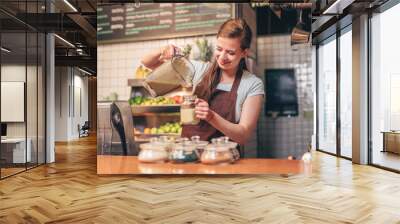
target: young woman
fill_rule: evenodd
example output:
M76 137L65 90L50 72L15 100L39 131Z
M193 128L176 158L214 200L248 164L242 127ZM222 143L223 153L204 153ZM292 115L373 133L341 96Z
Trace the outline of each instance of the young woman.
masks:
M240 19L230 19L222 24L217 35L216 47L213 59L211 63L205 63L197 61L192 61L195 68L195 75L193 81L196 87L194 92L198 97L195 110L196 116L202 121L197 125L184 125L182 131L182 136L187 137L198 135L204 140L209 140L213 138L225 135L234 141L242 145L250 139L257 124L264 96L264 89L262 80L255 75L248 72L246 67L245 58L247 57L251 42L252 36L251 30L244 20ZM166 60L170 59L175 51L177 50L175 46L171 45L143 57L142 64L152 69L156 68Z

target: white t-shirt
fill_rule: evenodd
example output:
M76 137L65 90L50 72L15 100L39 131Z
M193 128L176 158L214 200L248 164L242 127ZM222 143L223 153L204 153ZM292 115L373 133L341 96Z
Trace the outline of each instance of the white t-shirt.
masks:
M263 82L260 78L253 74L247 71L244 71L241 80L237 93L237 97L235 111L235 118L236 122L239 122L241 114L243 104L248 97L258 95L265 95ZM210 63L206 63L199 61L191 60L195 70L193 81L194 85L198 84L202 79ZM225 91L230 91L232 87L232 84L226 84L220 83L217 85L217 89Z

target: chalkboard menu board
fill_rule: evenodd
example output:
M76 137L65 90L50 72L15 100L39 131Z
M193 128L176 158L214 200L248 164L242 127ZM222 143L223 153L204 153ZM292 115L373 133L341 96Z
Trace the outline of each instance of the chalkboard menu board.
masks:
M106 43L109 42L134 41L170 38L188 36L216 34L220 25L229 18L234 18L234 4L230 3L142 3L138 8L133 4L122 4L98 5L97 24L97 41Z

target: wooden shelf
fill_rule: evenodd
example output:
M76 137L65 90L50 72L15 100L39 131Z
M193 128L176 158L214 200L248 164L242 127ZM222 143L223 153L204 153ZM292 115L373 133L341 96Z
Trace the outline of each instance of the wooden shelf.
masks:
M148 142L150 141L150 138L155 137L165 136L176 137L180 137L181 135L176 133L164 134L140 134L136 133L138 134L134 134L135 142L139 143Z
M139 133L135 133L134 136L148 137L149 138L154 137L167 136L171 136L178 137L181 135L178 133L173 133L157 134L149 134Z
M180 105L178 104L172 104L170 105L151 105L147 106L137 105L131 105L132 113L134 115L142 115L148 113L175 113L180 112Z
M133 113L134 118L135 117L139 117L144 116L144 117L151 116L160 116L167 117L165 116L175 117L179 117L180 115L180 113L178 112L165 113L163 112L159 113L151 112L145 112L141 113Z

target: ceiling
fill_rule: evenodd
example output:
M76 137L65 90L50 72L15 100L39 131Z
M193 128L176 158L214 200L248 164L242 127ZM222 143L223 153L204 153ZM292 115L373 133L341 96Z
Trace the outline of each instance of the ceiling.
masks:
M56 66L76 66L96 74L96 50L97 46L96 35L97 20L96 15L96 0L47 0L47 6L45 0L0 0L0 22L2 33L2 45L14 50L6 55L11 59L13 55L16 58L26 55L25 48L25 35L20 34L26 31L39 32L39 33L48 32L57 34L55 41ZM36 47L28 43L27 51L28 59L35 53ZM28 34L28 41L33 36Z
M378 8L382 6L390 0L328 0L330 1L322 0L317 0L313 11L312 30L312 34L313 44L317 44L335 34L337 30L342 29L350 24L351 24L353 18L358 16L364 13L375 13Z

